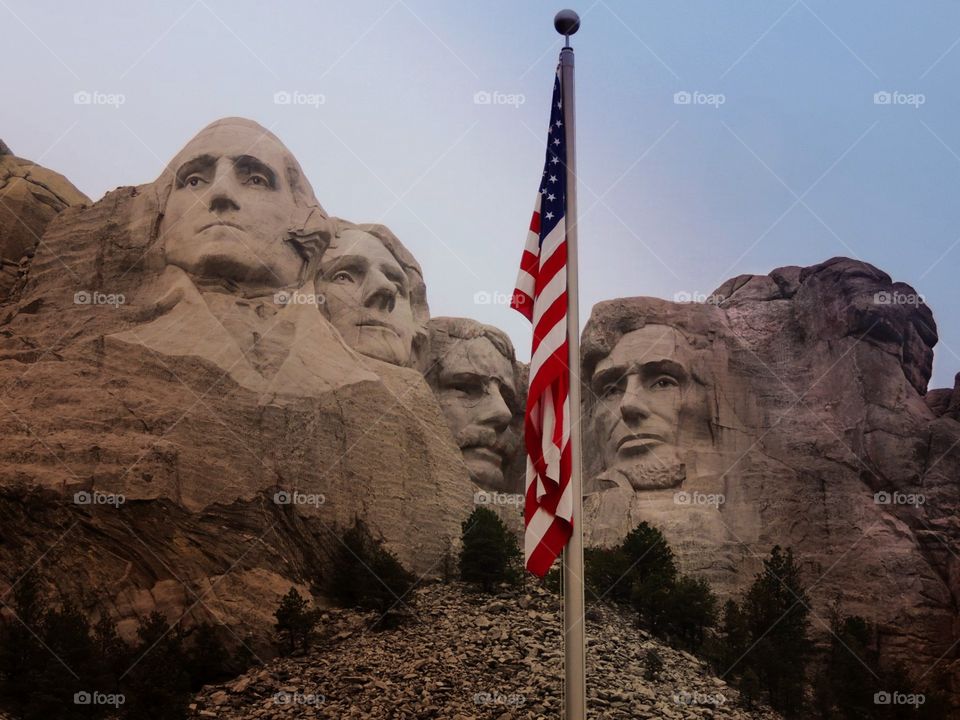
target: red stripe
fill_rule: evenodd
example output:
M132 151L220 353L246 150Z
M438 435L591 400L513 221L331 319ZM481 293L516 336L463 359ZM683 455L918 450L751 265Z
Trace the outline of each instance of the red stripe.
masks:
M538 274L539 259L538 255L526 250L525 250L522 256L521 263L521 270L526 272L532 276L536 282Z
M529 571L542 578L549 572L555 560L560 554L572 534L572 525L560 519L555 519L527 561L526 566Z
M532 322L534 309L533 301L530 296L518 289L515 289L510 303L512 308L522 313L528 320Z
M541 226L540 219L540 212L535 210L532 216L529 230L539 236Z

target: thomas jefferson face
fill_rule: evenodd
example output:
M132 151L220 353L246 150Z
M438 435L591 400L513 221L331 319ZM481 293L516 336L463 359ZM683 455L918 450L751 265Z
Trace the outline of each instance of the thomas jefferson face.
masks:
M598 399L593 412L593 432L604 470L601 476L611 480L616 474L626 478L635 490L675 487L684 479L677 445L681 414L690 378L685 340L675 329L664 325L648 325L624 335L609 355L596 365L590 387Z
M322 258L317 290L324 298L325 311L346 342L360 353L395 365L408 365L411 360L412 346L416 328L410 298L410 282L402 266L378 238L360 230L348 229L335 238Z
M505 486L504 469L516 448L516 440L509 428L515 399L514 375L511 361L502 355L486 337L477 337L472 339L457 341L443 357L434 388L447 421L462 451L464 460L474 482L484 489L497 492L511 492L512 488Z
M200 132L180 153L171 164L175 177L160 227L167 263L180 267L195 276L271 288L291 287L298 282L306 260L299 246L288 241L287 233L296 209L293 192L285 176L287 150L277 140L254 125L216 124Z

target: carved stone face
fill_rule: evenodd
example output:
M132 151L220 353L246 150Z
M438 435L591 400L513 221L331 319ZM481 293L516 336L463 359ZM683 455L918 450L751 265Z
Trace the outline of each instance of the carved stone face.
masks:
M287 232L296 215L296 201L286 171L290 161L289 151L274 137L252 122L218 122L203 130L179 153L170 166L174 176L172 189L166 203L160 231L167 263L180 267L195 277L226 281L268 288L285 288L297 285L307 260L298 246L288 241Z
M648 325L624 335L606 358L596 364L591 382L591 389L596 397L591 420L596 450L601 455L603 471L601 477L611 480L617 475L625 477L636 491L672 487L682 483L684 475L678 447L680 427L691 381L690 359L684 338L673 328L663 325Z
M361 230L347 229L334 239L323 256L316 284L317 292L324 297L324 309L332 323L339 331L347 343L360 353L395 365L408 365L411 361L412 348L416 325L411 305L409 279L399 262L377 237Z
M512 488L505 486L504 469L516 448L516 439L510 430L516 393L512 363L485 337L478 337L459 341L443 356L435 381L435 391L449 426L461 450L472 479L479 486L487 490L499 492L511 492Z

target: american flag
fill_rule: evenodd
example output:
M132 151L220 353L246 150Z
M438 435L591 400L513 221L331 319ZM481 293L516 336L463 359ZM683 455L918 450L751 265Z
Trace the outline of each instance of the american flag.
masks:
M527 457L525 505L525 560L527 569L540 578L547 573L569 539L573 529L573 495L571 485L570 413L567 322L568 302L567 290L566 191L566 147L563 115L561 74L558 66L554 86L545 164L511 306L526 316L534 326L529 388L525 420L525 438Z

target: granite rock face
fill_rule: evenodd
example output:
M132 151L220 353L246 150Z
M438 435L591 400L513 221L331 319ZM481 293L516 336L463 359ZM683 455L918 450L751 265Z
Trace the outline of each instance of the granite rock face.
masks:
M460 524L472 508L473 490L465 465L430 389L419 371L363 355L349 344L325 314L314 284L320 256L341 225L326 216L289 153L269 132L245 120L216 122L195 138L155 183L115 190L90 207L68 207L49 223L28 267L25 281L14 287L4 306L0 346L0 383L3 407L0 446L0 560L6 577L48 552L41 566L59 591L117 619L126 630L154 608L173 620L222 622L239 633L268 633L278 599L291 585L320 587L340 534L358 518L417 575L437 575L440 559L459 538ZM388 317L403 281L371 290L356 270L357 292L375 294L376 312ZM371 331L384 338L389 330L382 323ZM230 154L242 141L245 155Z
M278 600L292 585L317 595L344 529L360 519L417 576L437 576L458 542L462 522L477 503L488 504L519 534L524 464L521 437L527 371L503 333L465 318L429 318L425 280L416 261L387 227L343 221L326 214L292 154L273 135L252 121L230 118L202 129L152 183L115 190L93 205L63 177L0 151L0 569L7 579L36 562L56 594L75 598L93 614L112 615L128 638L144 615L158 608L172 621L217 622L264 648ZM749 584L774 544L793 548L804 568L818 628L827 623L832 602L875 623L883 658L948 674L957 695L960 585L960 374L954 388L927 389L937 335L933 315L916 291L863 262L837 258L818 265L734 278L715 290L711 304L684 304L649 298L612 299L595 307L583 336L584 425L587 473L584 524L588 544L615 544L643 519L663 528L685 571L705 577L722 596L735 596ZM511 658L507 638L530 634L506 623L497 638L480 638L470 652L503 640L505 662L533 664L535 657ZM641 702L654 714L665 699L600 696L620 718L620 704ZM438 589L433 611L447 619L452 602ZM469 716L471 695L457 704Z
M45 228L58 213L70 206L89 205L91 201L61 175L27 160L14 156L8 147L0 140L0 301L5 300L22 278L26 266L41 240Z
M598 304L584 333L585 431L600 450L588 456L594 482L585 501L585 527L591 543L614 544L643 519L660 526L677 552L684 570L706 576L723 595L735 595L747 586L774 544L793 548L804 568L814 603L814 628L823 633L832 602L877 624L876 644L889 662L900 658L921 672L947 672L957 691L957 605L960 595L956 549L960 534L960 435L956 389L927 391L937 333L932 313L915 290L865 263L839 257L815 266L778 268L767 275L735 277L714 291L712 304L679 304L645 297Z

